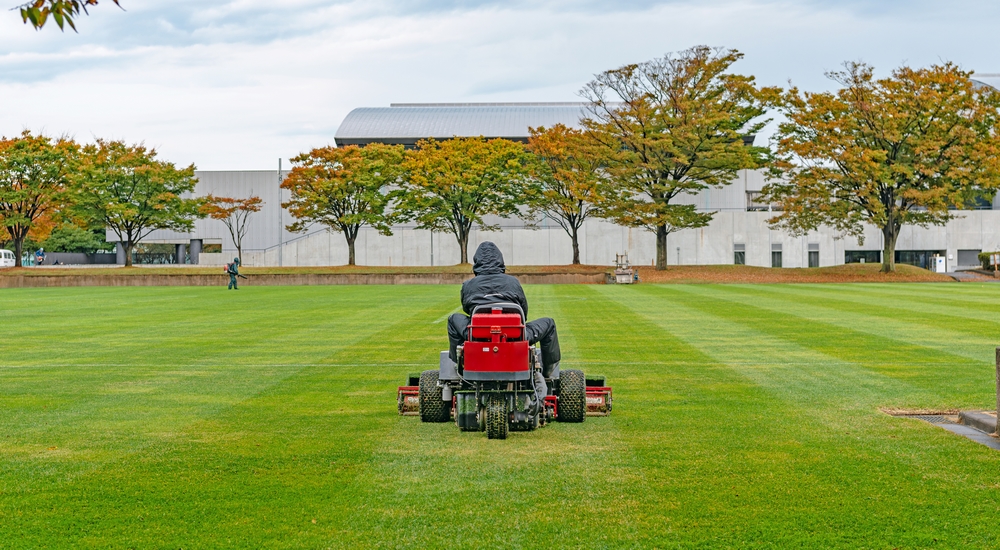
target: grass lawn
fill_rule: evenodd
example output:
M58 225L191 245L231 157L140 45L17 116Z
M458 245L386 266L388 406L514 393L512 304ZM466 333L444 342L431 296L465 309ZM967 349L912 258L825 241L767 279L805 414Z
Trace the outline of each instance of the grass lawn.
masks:
M205 287L0 289L0 547L271 547L704 547L988 548L1000 545L1000 454L923 422L886 416L878 408L993 408L995 346L1000 343L1000 286L967 284L777 285L643 285L631 286L576 285L527 287L532 315L556 318L566 366L607 375L616 392L614 415L575 425L556 424L501 441L395 414L395 390L408 372L434 367L444 343L445 317L457 306L457 286L249 287L237 293Z

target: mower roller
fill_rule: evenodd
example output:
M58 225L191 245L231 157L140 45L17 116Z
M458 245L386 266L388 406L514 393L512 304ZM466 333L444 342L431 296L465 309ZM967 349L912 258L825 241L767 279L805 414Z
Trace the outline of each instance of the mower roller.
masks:
M461 431L485 431L489 439L505 439L510 431L531 431L552 421L583 422L587 416L606 416L612 411L612 391L603 376L585 376L582 370L554 368L545 378L547 394L542 404L536 403L535 372L543 372L540 349L530 346L525 328L525 316L520 306L512 303L498 303L475 307L473 311L465 343L457 348L457 362L451 360L447 351L441 351L439 369L409 375L409 384L398 388L398 409L400 415L419 415L423 422L447 422L453 419Z

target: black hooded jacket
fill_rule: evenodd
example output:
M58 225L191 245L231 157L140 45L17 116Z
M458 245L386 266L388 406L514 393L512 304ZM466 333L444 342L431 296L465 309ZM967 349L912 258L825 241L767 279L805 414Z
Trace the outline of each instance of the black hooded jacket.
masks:
M473 310L476 306L502 302L512 302L520 305L524 312L526 319L528 314L528 304L523 290L519 282L515 277L505 274L505 265L501 252L494 243L487 241L480 244L473 258L474 263L473 270L475 277L463 283L461 294L462 307L466 314L471 315Z

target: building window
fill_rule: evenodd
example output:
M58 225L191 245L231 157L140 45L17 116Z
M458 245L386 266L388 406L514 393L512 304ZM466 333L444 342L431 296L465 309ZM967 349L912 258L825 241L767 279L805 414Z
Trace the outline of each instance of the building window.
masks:
M747 211L782 211L780 206L763 201L763 193L760 191L746 191L746 197Z
M895 263L911 265L925 269L933 269L933 256L938 255L944 256L947 251L939 250L895 250Z
M782 268L782 244L772 244L771 249L771 268Z
M734 244L734 265L745 265L745 244Z
M808 245L808 267L815 268L819 267L819 243L812 243Z
M845 251L845 263L881 263L881 251Z

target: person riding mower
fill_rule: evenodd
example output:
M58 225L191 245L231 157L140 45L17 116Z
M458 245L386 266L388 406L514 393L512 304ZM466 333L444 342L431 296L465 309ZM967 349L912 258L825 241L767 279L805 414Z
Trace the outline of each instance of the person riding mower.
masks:
M471 320L470 316L476 307L505 302L518 304L526 320L528 312L527 299L518 279L505 273L506 269L501 251L491 241L484 241L477 249L473 258L473 272L476 276L462 284L461 300L464 313L453 314L448 318L449 358L457 363L456 348L465 342ZM532 410L537 411L541 407L548 392L545 379L551 377L558 367L561 357L555 321L546 317L524 323L530 347L540 343L542 370L534 373L536 398L532 404Z

